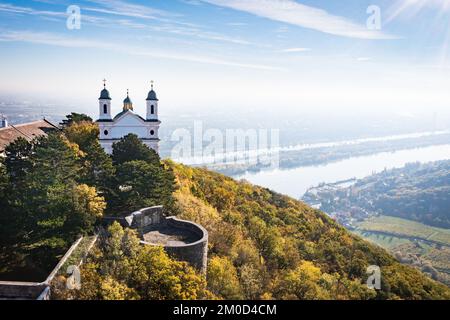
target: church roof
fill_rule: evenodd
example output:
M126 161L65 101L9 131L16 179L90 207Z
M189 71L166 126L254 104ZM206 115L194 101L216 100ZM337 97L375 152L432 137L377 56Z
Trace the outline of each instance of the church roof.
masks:
M130 111L131 110L124 110L122 111L116 115L113 119L113 120L117 120L119 118L124 114Z
M0 128L0 152L3 152L7 146L18 138L21 137L29 141L30 141L39 136L47 135L48 132L57 129L59 127L44 119L28 123L21 124L15 125L10 125L5 128Z
M109 92L105 87L101 92L101 94L99 100L111 100Z
M123 110L114 117L113 120L114 121L118 120L121 116L127 113L133 114L132 115L137 117L143 121L144 121L146 120L139 115L130 110Z
M152 89L148 94L148 96L146 100L149 101L149 100L158 101L156 94L156 92Z

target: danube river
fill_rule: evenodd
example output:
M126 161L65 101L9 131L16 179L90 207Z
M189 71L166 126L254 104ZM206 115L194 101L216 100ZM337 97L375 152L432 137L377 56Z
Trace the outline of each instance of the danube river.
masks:
M278 170L264 171L236 176L237 179L245 179L254 184L269 188L273 190L293 197L297 199L301 198L308 188L315 186L323 182L329 183L346 180L352 178L361 178L386 169L402 167L407 163L416 162L427 162L450 159L450 145L441 145L414 149L380 153L367 156L355 157L323 165L302 167L286 170Z

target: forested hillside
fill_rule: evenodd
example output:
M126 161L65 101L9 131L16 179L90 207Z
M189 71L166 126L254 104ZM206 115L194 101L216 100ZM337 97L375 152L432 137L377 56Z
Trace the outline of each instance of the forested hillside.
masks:
M188 167L168 161L176 176L179 189L175 192L175 196L180 216L200 223L208 229L210 236L209 264L207 281L209 290L216 295L225 299L246 298L305 299L421 299L450 298L450 292L448 288L428 278L417 270L400 264L384 250L365 241L351 234L321 212L293 199L245 182L238 182L222 175L202 169ZM382 275L382 290L374 292L366 287L366 268L370 265L377 265L381 267Z
M244 182L239 182L217 173L174 163L169 160L161 162L158 155L147 147L135 135L128 135L113 145L113 155L107 155L98 143L98 128L87 116L72 114L63 124L61 130L32 141L17 140L6 149L6 157L0 165L0 277L6 280L16 280L19 273L24 281L29 276L45 277L74 240L83 235L99 234L99 239L81 267L81 288L66 291L64 274L53 282L52 298L69 299L349 299L450 299L450 290L416 270L400 264L385 251L351 234L321 212L293 199ZM209 231L209 255L206 279L186 263L173 260L160 248L141 246L136 232L114 224L106 230L101 227L101 217L106 216L122 216L140 208L163 204L168 213L200 223ZM381 267L382 290L368 290L366 269L370 264ZM39 274L32 275L39 268Z
M380 195L376 199L373 205L378 208L385 214L418 221L430 225L445 228L450 228L450 161L443 161L439 162L426 164L412 164L407 166L403 169L395 170L386 178L381 175L377 177L373 177L373 181L377 186L385 185L375 189Z

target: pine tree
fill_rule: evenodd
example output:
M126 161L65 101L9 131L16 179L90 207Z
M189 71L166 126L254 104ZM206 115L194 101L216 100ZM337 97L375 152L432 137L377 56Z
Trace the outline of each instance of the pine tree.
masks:
M160 159L158 154L153 150L149 148L144 144L143 144L136 134L128 134L119 141L113 144L113 161L114 165L119 165L124 163L128 161L136 160L140 160L148 162L154 164L160 164Z

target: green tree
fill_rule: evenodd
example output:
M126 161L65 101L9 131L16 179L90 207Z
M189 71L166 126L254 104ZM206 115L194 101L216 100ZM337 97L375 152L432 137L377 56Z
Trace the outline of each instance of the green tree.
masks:
M73 123L83 122L84 121L91 122L93 121L91 117L90 117L85 114L76 113L72 112L71 114L66 116L66 119L62 120L61 126L63 126L63 127L71 125Z
M168 175L161 167L142 161L130 161L122 164L117 167L116 181L117 185L117 192L120 198L120 206L116 207L125 210L130 211L144 207L156 205L165 205L170 207L170 202L172 198L173 187L173 183Z
M9 207L8 198L9 181L9 177L6 171L6 167L4 165L2 160L0 160L0 204L1 202L0 211L0 256L3 256L2 252L6 249L5 247L11 244L11 240L13 235L15 234L15 230L11 230L8 226L10 225L11 215L10 216L11 211Z
M116 214L127 214L133 210L148 206L159 205L164 205L167 210L171 211L175 210L173 194L175 187L175 179L172 169L166 165L161 163L158 155L154 150L150 149L135 135L129 134L113 145L113 153L112 158L116 173L112 185L111 197L108 201L109 203L108 212Z
M32 163L30 158L33 152L33 145L25 139L21 137L19 137L5 148L5 163L6 169L9 175L13 178L12 181L15 182L21 181L21 180L30 170L32 166Z
M114 178L116 170L112 163L112 159L104 150L101 146L98 141L96 141L86 148L83 160L84 174L81 180L81 182L94 186L109 200L112 196L112 190L114 183Z
M6 190L7 189L9 180L7 174L6 169L4 165L0 159L0 199L2 199L2 203L4 203L3 201L5 196Z
M146 161L155 165L160 165L160 159L158 154L154 150L149 148L139 139L137 135L133 134L128 134L119 141L113 144L113 151L112 156L114 165L119 165L129 161L138 160Z

